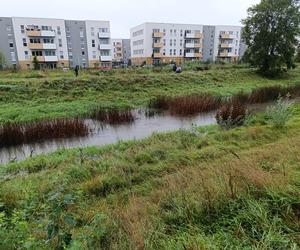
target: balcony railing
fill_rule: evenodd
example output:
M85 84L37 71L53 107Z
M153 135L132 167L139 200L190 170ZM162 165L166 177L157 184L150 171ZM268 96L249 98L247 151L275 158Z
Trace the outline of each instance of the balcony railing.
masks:
M44 56L45 60L45 62L57 62L58 61L58 57L56 56Z
M203 38L203 34L199 32L194 32L190 33L186 33L185 36L187 38L202 39Z
M155 42L154 44L153 42L153 48L161 48L165 45L164 44L159 42Z
M229 44L221 43L220 47L223 48L232 48L233 46L233 44Z
M164 33L162 32L153 32L153 37L156 38L160 38L164 37Z
M202 56L202 54L200 53L191 52L187 52L186 54L185 52L185 57L188 58L201 58Z
M57 47L56 44L46 43L29 43L28 46L29 49L34 50L56 50Z
M220 52L219 55L219 57L235 57L234 53L230 52Z
M98 35L99 38L110 38L110 33L108 32L99 32Z
M111 50L112 48L113 47L109 44L100 44L99 46L99 50Z
M45 62L45 60L44 56L36 56L38 62ZM30 59L32 62L34 60L35 56L31 56Z
M162 57L162 54L157 52L155 53L153 53L153 57L155 58L159 58Z
M231 40L235 39L235 36L232 34L222 34L221 33L220 38L226 40Z
M185 46L187 48L202 48L202 44L200 43L186 43Z
M112 61L112 56L100 56L100 60L103 62L107 62Z
M27 36L30 37L55 37L55 31L45 31L41 30L43 31L37 30L27 30L26 33Z

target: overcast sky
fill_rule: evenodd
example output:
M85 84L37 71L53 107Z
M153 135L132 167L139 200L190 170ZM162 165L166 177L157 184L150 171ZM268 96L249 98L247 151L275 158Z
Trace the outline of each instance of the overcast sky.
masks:
M247 8L254 4L260 2L260 0L170 0L66 0L1 0L0 16L40 17L70 19L78 19L107 20L111 21L112 38L129 38L129 29L144 22L171 22L182 23L205 24L217 24L240 25L241 19L245 17Z

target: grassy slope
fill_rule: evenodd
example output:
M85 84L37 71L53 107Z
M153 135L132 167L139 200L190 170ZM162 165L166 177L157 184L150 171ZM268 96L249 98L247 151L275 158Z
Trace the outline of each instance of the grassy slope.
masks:
M245 68L214 68L206 72L186 71L179 75L169 72L164 71L160 72L152 72L152 70L141 69L137 70L120 70L109 72L82 72L82 74L78 79L74 79L72 72L37 72L5 73L0 73L0 123L11 121L28 121L58 117L67 117L85 114L97 107L141 107L147 105L150 99L160 95L182 95L208 92L218 95L231 95L242 90L249 91L259 86L282 84L294 84L300 82L300 69L295 69L282 79L272 80L261 77L256 74L254 70Z
M49 249L69 242L72 249L207 249L241 248L276 249L297 249L300 245L300 160L298 152L300 147L300 106L295 107L295 114L285 130L277 130L266 124L263 116L258 118L255 125L222 132L216 127L208 127L199 130L201 134L190 131L154 135L148 139L137 142L120 143L113 146L80 150L61 151L49 156L41 156L22 162L1 167L0 206L0 222L0 249L9 249L13 246L28 246L34 249Z

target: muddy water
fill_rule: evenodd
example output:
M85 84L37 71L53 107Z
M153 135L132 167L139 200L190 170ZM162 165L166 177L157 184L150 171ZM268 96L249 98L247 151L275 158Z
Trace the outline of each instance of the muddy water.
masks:
M199 126L211 125L216 123L215 116L215 112L213 112L186 117L176 117L166 113L156 114L150 117L146 116L144 111L135 111L136 121L130 124L112 125L105 124L94 120L84 120L91 130L90 135L86 137L67 139L49 140L39 143L27 144L20 146L0 149L0 163L4 164L13 161L23 160L31 156L50 153L62 149L67 149L80 147L108 145L109 144L113 144L119 141L125 141L145 138L157 132L165 132L191 128L192 124Z
M135 117L137 118L134 123L128 124L110 125L94 120L85 120L91 131L90 135L86 137L67 139L62 139L48 140L43 142L23 145L15 147L0 149L0 163L4 164L13 161L23 160L29 157L42 154L47 154L61 149L80 148L91 146L101 146L115 143L119 141L123 141L147 138L154 133L173 131L181 129L189 129L194 124L198 126L203 126L216 124L216 120L215 118L216 112L202 113L198 115L185 117L179 117L173 116L165 112L164 113L156 114L150 117L146 115L144 111L135 111ZM250 105L248 108L252 113L265 111L268 106L274 104L274 101L269 103ZM294 103L300 103L300 98L294 99Z

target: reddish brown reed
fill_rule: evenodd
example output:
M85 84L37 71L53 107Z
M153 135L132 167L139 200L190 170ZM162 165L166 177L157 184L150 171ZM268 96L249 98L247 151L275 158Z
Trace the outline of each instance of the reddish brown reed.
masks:
M217 122L221 127L228 128L240 126L244 125L245 120L247 115L247 109L246 105L237 101L231 100L221 106L219 110L217 111L216 118Z
M135 121L135 117L132 111L130 110L120 110L115 109L111 110L98 110L93 112L92 118L97 120L111 124L131 123Z
M217 109L221 102L221 98L213 96L209 94L203 94L201 95L184 96L174 97L160 97L155 101L150 104L152 108L156 108L160 109L169 110L172 115L191 115L203 112L211 111Z
M47 121L34 122L34 123L21 124L13 123L0 126L0 147L6 147L19 145L21 144L32 143L50 139L69 138L74 137L87 136L89 132L89 128L84 122L84 121L78 118L72 119L58 119Z

